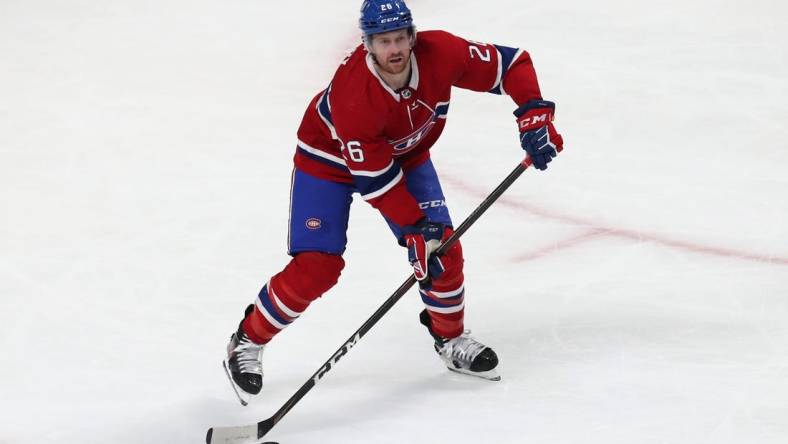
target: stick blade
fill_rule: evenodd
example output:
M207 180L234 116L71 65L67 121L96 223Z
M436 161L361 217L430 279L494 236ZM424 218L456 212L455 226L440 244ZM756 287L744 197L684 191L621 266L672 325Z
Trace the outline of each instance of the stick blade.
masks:
M209 429L206 436L206 444L253 444L258 442L258 429L257 425L250 425L246 426L226 427L214 427Z

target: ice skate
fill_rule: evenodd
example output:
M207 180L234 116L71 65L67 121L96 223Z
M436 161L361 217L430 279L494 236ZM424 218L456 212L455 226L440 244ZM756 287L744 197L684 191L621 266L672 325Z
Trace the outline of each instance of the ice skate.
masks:
M449 370L459 373L474 376L493 381L500 381L500 376L495 369L498 364L498 357L493 350L470 336L470 330L465 330L462 335L450 339L442 338L434 333L431 328L431 322L428 314L425 309L420 316L421 323L426 326L435 340L434 348Z
M262 387L263 372L262 365L262 357L265 344L257 344L251 341L244 332L240 324L238 330L232 334L227 347L227 357L223 362L223 366L234 391L242 405L246 406L251 398L259 393ZM246 317L253 309L253 304L246 309Z

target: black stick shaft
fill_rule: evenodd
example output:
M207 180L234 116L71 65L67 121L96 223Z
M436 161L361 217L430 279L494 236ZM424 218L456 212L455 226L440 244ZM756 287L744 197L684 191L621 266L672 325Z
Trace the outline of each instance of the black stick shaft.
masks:
M416 282L416 278L412 274L345 343L325 362L273 416L258 423L258 440L270 431L333 367L398 301ZM519 177L531 164L530 157L522 161L481 203L456 229L452 235L441 245L435 254L444 254Z

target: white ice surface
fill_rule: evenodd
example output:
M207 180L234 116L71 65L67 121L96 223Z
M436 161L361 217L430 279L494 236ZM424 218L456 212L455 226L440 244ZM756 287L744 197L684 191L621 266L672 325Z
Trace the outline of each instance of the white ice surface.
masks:
M442 369L417 318L421 303L413 291L267 436L280 443L788 443L788 5L778 0L696 0L656 2L614 0L545 2L410 0L420 29L443 28L468 38L524 47L532 53L545 97L558 102L557 125L566 140L566 151L545 173L530 171L465 236L468 326L501 355L501 383L467 379ZM341 282L267 348L265 394L247 409L236 403L219 365L226 340L262 283L284 265L289 182L296 130L308 99L327 84L345 48L355 45L358 1L0 0L0 443L198 444L210 425L247 425L272 414L408 275L406 260L377 213L359 200L353 205L347 263ZM445 135L433 151L455 221L461 220L520 160L509 98L456 91Z

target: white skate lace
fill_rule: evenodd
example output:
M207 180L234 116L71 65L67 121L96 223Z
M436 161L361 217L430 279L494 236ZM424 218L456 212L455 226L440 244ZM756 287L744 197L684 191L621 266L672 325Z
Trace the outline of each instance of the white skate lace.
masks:
M262 355L265 345L257 344L248 339L247 335L242 335L238 344L233 350L236 355L239 368L242 373L249 373L262 374Z
M444 344L440 351L441 356L448 361L459 363L461 368L468 369L479 354L487 347L470 336L470 330L465 330L461 336L451 339Z

